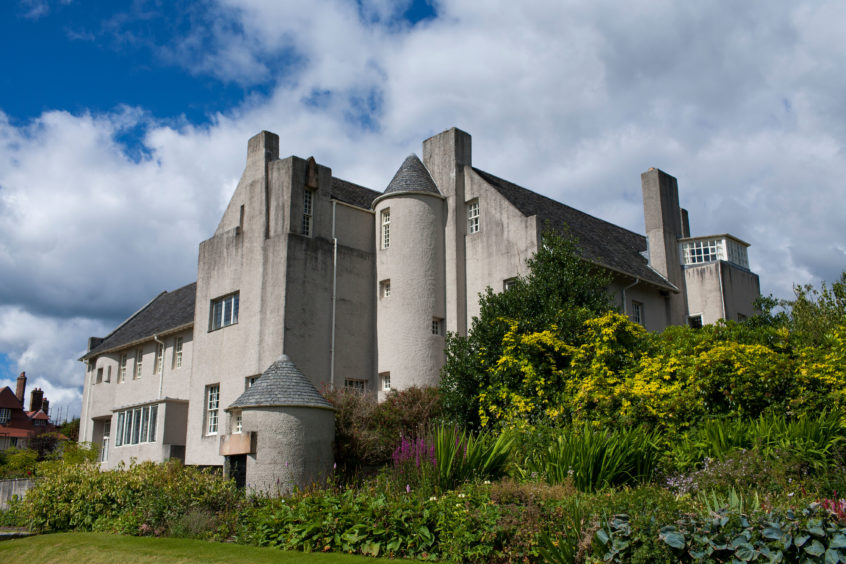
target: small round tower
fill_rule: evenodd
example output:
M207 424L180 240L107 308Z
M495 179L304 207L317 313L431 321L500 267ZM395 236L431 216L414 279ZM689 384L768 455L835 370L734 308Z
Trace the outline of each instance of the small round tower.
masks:
M333 446L335 430L335 409L316 389L309 379L284 354L262 374L260 378L225 410L230 413L230 430L221 442L221 454L226 456L226 474L242 484L249 490L274 495L285 495L297 488L303 489L314 483L323 483L332 470L334 461Z
M374 200L377 243L376 269L378 285L377 310L377 333L379 388L381 397L390 389L400 390L415 386L436 386L439 381L439 373L444 361L445 275L444 242L445 200L435 184L429 172L417 156L412 154L403 163L382 195Z

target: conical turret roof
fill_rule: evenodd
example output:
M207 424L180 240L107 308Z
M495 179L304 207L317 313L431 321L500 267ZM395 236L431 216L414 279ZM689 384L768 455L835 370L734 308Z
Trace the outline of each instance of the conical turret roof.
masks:
M396 192L418 192L431 193L441 195L429 172L421 161L415 154L411 154L405 160L383 193L385 195Z
M233 402L227 409L251 407L310 407L334 410L333 406L320 394L308 378L300 372L288 356L284 354L268 368L255 383Z

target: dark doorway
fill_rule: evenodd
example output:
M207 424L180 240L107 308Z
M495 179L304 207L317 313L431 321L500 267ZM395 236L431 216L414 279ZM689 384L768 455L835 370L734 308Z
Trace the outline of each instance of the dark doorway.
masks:
M238 488L244 488L246 484L246 474L247 454L242 454L240 455L235 455L225 456L226 474L229 478L233 479Z

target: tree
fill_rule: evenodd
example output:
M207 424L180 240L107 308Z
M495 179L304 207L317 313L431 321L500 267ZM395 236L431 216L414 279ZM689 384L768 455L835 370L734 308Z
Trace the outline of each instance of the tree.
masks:
M527 261L529 272L527 276L518 278L515 283L503 292L495 293L490 287L480 295L480 314L474 318L467 337L454 334L448 335L446 343L446 360L441 379L442 401L446 416L457 423L476 429L480 426L479 395L489 386L491 374L504 352L504 339L508 333L525 334L553 331L552 336L567 343L576 343L587 319L614 310L606 289L611 279L608 274L580 257L578 253L577 241L566 235L547 230L542 237L542 244L534 256Z
M819 345L832 335L835 328L846 325L846 271L843 271L838 281L833 282L830 288L823 281L819 290L810 285L794 286L794 300L784 301L783 305L790 308L790 318L791 328L800 338L804 342L811 345Z

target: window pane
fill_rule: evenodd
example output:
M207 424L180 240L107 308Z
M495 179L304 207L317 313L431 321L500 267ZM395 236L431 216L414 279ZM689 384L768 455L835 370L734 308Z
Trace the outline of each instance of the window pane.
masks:
M150 407L149 424L149 433L148 438L149 442L156 442L157 415L158 408L157 404Z
M238 323L239 303L239 293L235 293L233 297L233 310L232 323Z
M149 407L145 407L141 409L140 437L139 442L143 443L147 441L148 426L149 422L148 420L149 414Z
M115 441L116 446L121 446L123 443L123 434L124 428L125 412L119 412L117 422L117 431Z
M133 410L132 421L132 427L131 444L138 444L140 435L141 419L141 408Z

